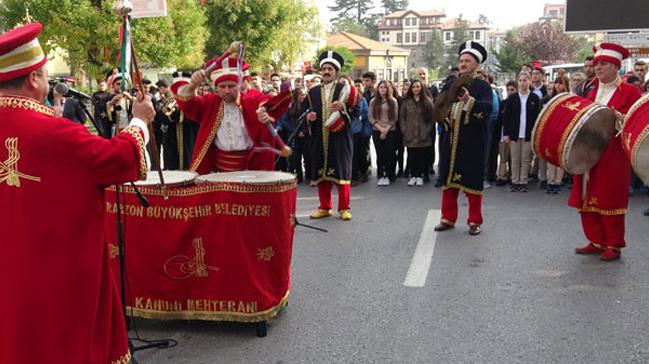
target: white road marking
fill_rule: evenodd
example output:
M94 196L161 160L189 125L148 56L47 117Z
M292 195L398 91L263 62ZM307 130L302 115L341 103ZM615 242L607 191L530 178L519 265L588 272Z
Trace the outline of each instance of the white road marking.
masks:
M406 277L403 283L404 286L411 287L424 287L434 252L436 242L437 234L433 227L441 220L441 210L429 210L413 257Z

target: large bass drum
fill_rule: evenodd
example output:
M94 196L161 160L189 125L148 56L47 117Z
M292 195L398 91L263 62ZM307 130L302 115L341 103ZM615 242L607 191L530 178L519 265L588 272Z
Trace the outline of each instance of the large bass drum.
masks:
M615 115L613 111L605 106L597 104L588 99L573 94L563 93L552 98L546 105L538 117L532 134L533 148L536 155L552 164L560 167L573 175L583 174L591 168L598 162L606 148L614 131Z
M622 134L622 144L625 151L636 174L642 179L645 184L649 184L649 141L647 137L649 134L649 95L645 95L638 100L629 110L626 116Z

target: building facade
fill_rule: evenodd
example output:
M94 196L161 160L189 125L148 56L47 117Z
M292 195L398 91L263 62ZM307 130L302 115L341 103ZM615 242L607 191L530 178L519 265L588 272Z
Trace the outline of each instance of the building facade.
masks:
M327 45L332 46L342 46L351 50L355 57L352 68L348 74L353 79L361 78L363 73L370 71L374 72L379 80L386 79L397 82L403 79L407 76L408 59L410 54L409 50L397 47L353 34L344 32L330 34L327 40Z
M393 46L400 47L411 51L408 68L412 69L426 64L425 55L428 42L432 39L434 31L439 31L445 47L453 42L454 31L459 27L459 18L446 19L446 13L435 10L427 11L401 10L384 16L379 23L378 27L380 40ZM487 33L489 29L486 24L468 22L468 38L486 45L488 40Z

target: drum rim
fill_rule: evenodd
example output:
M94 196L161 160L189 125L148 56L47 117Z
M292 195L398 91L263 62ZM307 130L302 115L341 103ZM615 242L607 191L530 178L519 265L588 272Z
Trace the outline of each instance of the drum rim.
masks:
M602 110L608 109L608 107L594 103L588 106L576 114L574 118L578 118L565 140L562 144L563 152L561 156L562 168L572 174L576 174L569 164L569 156L575 141L579 133L591 116L595 113ZM570 124L574 124L572 120Z
M254 170L243 170L245 171L223 172L214 172L206 174L196 176L195 181L198 183L236 183L247 184L264 185L268 185L282 183L289 183L297 180L297 176L291 173L280 171ZM221 175L225 174L232 175L245 173L246 172L255 172L253 173L262 172L276 175L285 176L288 178L258 183L253 183L248 181L236 180L208 180L202 177L213 175Z
M631 118L632 118L636 111L646 103L649 102L649 94L647 94L642 96L631 106L629 110L626 114L624 121L623 130L626 125L627 125L626 121L627 121Z
M560 104L555 102L557 99L565 97L567 99L575 95L565 92L557 95L551 98L544 106L538 116L532 131L533 141L533 148L538 157L542 157L542 152L540 149L541 135L549 117L550 113Z
M637 152L641 144L642 144L649 134L649 123L642 129L641 133L637 137L633 146L630 145L630 140L627 144L626 136L632 135L628 133L628 128L632 125L628 123L628 122L640 108L649 102L649 93L639 98L631 107L627 113L624 120L624 124L622 128L624 140L623 141L623 147L630 152L630 160L633 167L637 164Z
M178 182L168 183L165 180L165 186L172 186L170 187L187 184L193 183L198 175L198 173L194 171L182 170L162 170L163 176L172 172L181 174L185 174L193 176L191 179L188 178ZM141 180L139 181L135 181L133 182L136 186L141 187L160 187L161 185L160 181L154 184L146 184L142 183L147 181L145 180ZM148 173L154 174L159 179L158 175L156 171L148 171Z

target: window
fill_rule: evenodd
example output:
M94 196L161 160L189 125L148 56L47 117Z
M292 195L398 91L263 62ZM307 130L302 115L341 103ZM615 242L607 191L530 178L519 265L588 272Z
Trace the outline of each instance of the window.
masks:
M475 34L475 40L479 40L481 39L481 35L480 31L476 31Z
M396 42L398 43L402 43L402 33L400 32L398 32L396 36Z
M449 32L445 32L445 39L446 41L450 41L451 39L451 33Z
M417 43L417 33L415 32L412 33L412 39L411 37L412 43Z
M386 25L389 25L387 26L391 25L391 20L389 19L386 20Z
M405 25L408 26L410 25L410 18L406 18L405 21Z
M410 34L411 33L407 32L405 34L405 43L410 43Z
M470 39L474 39L474 33L473 31L469 31L469 37Z

